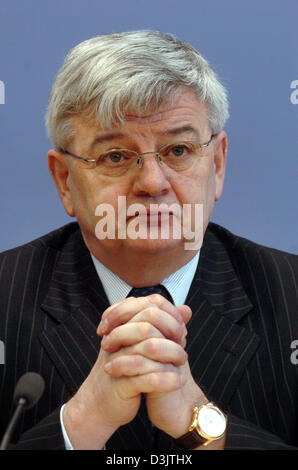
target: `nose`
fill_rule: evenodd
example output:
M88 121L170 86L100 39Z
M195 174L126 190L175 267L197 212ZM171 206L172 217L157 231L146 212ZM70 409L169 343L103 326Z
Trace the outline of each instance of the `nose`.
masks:
M164 163L159 163L158 158L154 155L143 155L141 167L136 169L135 175L133 183L133 190L136 195L147 196L155 197L159 195L168 193L171 186L166 176L166 167Z

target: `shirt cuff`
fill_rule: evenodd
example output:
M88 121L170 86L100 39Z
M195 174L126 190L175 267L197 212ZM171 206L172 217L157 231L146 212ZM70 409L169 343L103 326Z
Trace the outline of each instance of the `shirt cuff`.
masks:
M65 404L61 407L60 414L60 422L63 436L66 450L74 450L74 449L69 439L66 431L64 426L63 419L63 410L65 406Z
M60 422L63 436L66 450L75 450L72 445L69 439L66 431L64 426L63 419L63 412L65 405L65 404L61 407L60 412ZM104 447L100 450L106 450L106 446L104 444Z

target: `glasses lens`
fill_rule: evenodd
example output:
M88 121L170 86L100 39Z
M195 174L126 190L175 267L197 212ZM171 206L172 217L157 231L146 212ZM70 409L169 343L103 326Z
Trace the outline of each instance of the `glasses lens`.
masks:
M125 173L131 168L135 166L138 158L138 154L133 151L129 150L121 149L114 149L103 153L99 156L96 162L96 166L102 174L114 176L120 176Z
M167 145L162 147L159 152L161 156L164 163L171 168L177 171L181 171L184 169L190 168L198 157L200 152L200 147L194 142L181 142Z

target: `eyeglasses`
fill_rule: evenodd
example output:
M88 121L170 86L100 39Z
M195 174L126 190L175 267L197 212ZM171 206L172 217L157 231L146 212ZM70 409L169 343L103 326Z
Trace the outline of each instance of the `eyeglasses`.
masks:
M203 150L209 146L215 134L213 134L208 142L202 144L195 141L185 141L172 143L164 145L157 151L139 153L129 149L111 149L100 154L97 158L91 159L72 154L60 148L59 151L73 158L80 159L83 163L83 167L92 169L97 168L101 174L109 176L122 176L134 167L141 168L142 166L143 156L150 155L154 155L160 165L164 164L170 168L178 172L191 168L198 158L203 156Z

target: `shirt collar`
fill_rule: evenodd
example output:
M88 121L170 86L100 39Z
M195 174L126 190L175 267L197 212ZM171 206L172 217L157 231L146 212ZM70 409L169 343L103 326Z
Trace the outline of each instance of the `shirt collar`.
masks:
M184 304L194 276L196 271L199 258L200 250L188 263L180 268L162 281L161 284L166 287L172 297L173 301L176 306ZM95 268L100 279L110 304L112 305L126 298L133 286L131 286L105 266L91 254L91 255Z

